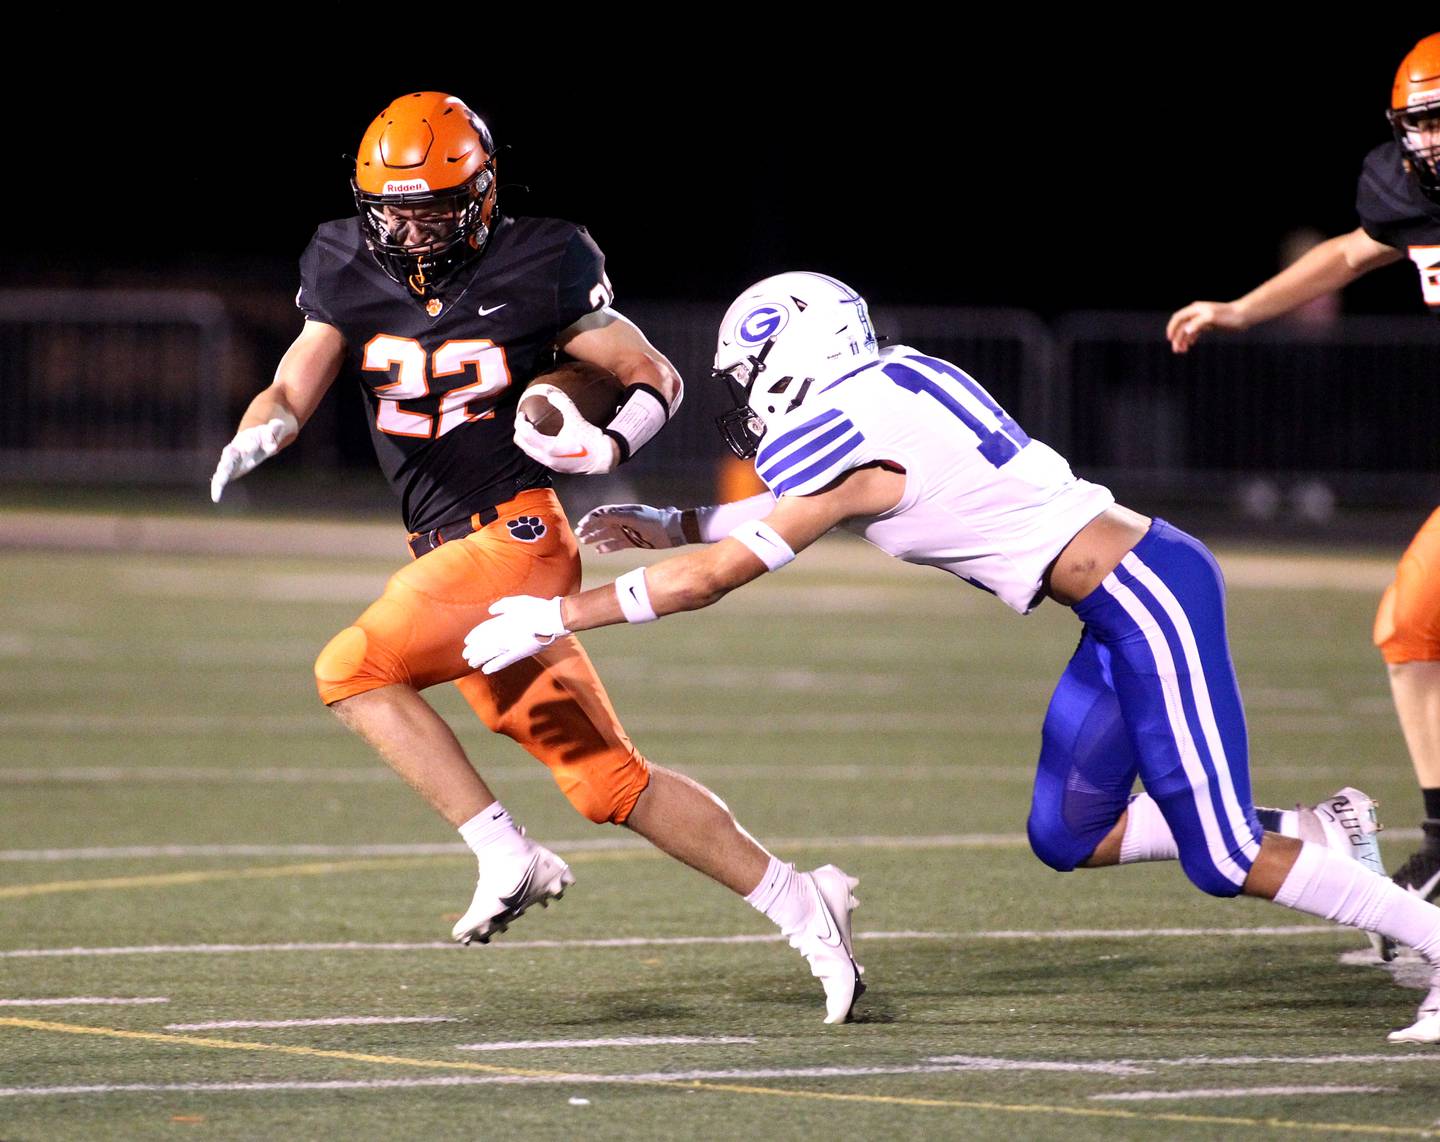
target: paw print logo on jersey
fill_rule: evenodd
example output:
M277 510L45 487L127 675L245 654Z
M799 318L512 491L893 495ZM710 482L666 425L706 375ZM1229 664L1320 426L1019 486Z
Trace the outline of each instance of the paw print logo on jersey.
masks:
M546 526L538 517L527 515L506 521L506 526L513 537L524 542L535 542L545 534L547 530Z

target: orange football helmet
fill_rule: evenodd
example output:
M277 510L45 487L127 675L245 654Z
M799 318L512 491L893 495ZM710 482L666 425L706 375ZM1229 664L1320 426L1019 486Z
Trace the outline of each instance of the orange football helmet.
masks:
M1440 32L1421 39L1402 62L1395 78L1388 115L1404 160L1422 193L1433 202L1440 203Z
M483 251L496 215L495 147L486 123L458 98L436 92L417 92L397 98L370 125L360 143L352 185L364 237L376 260L389 276L423 298Z

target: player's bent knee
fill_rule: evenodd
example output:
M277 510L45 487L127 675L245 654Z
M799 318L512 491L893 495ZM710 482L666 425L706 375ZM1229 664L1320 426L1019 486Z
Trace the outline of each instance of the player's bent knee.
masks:
M1078 868L1094 849L1094 844L1086 845L1066 830L1052 828L1040 817L1033 813L1027 822L1027 832L1032 850L1039 860L1057 871L1068 872Z
M328 705L367 691L410 680L392 669L388 669L380 663L366 631L358 626L350 626L332 638L317 658L314 667L317 688L321 700Z
M572 764L552 766L552 773L559 788L577 812L595 824L624 824L649 781L649 764L637 753L633 753L617 766Z
M1440 593L1428 584L1405 582L1399 578L1386 589L1378 609L1374 626L1373 640L1385 661L1393 666L1418 661L1429 662L1440 661Z
M1185 875L1195 886L1208 895L1223 898L1231 898L1240 894L1243 884L1243 880L1239 883L1226 876L1209 858L1208 852L1197 857L1181 852L1180 861Z

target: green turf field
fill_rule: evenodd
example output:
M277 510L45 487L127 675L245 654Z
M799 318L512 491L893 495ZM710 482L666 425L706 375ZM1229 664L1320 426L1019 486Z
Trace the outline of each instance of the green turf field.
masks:
M1379 967L1361 937L1255 901L1214 901L1191 889L1172 864L1059 876L1030 856L1022 835L1042 707L1079 630L1054 604L1023 620L980 592L837 541L704 614L586 637L622 715L647 754L710 783L752 831L804 866L833 861L860 878L857 951L871 984L852 1026L824 1027L821 991L800 959L743 903L615 829L588 825L516 746L487 738L453 694L437 696L515 817L571 861L579 881L557 906L527 916L488 948L457 949L445 937L472 890L473 862L442 824L313 699L312 656L381 587L385 564L351 560L0 552L0 1140L136 1138L1247 1138L1440 1135L1440 1050L1387 1045L1384 1032L1412 1021L1421 975ZM1368 631L1385 561L1275 566L1250 557L1232 564L1231 629L1250 716L1257 800L1288 806L1353 782L1385 801L1389 861L1409 851L1419 804Z

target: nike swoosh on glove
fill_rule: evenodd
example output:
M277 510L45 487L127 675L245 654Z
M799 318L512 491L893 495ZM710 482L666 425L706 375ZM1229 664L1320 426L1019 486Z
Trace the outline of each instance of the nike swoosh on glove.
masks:
M525 415L517 411L513 441L528 455L554 471L570 474L604 474L613 470L618 461L618 448L602 429L592 424L583 417L574 403L564 392L552 385L531 385L525 396L541 395L563 415L561 430L555 436L547 436L539 432Z
M248 473L261 463L276 454L283 443L298 433L298 425L293 415L285 413L271 419L267 423L240 430L223 450L217 467L211 479L211 502L220 503L224 489L229 482Z
M595 546L598 553L603 554L628 548L663 549L682 546L687 543L681 528L682 511L674 507L656 508L641 504L615 504L599 506L580 518L576 530L577 537L584 543Z
M463 655L468 665L489 675L531 656L569 632L561 617L561 598L543 599L530 596L510 596L498 600L488 609L494 617L475 626L466 636Z

